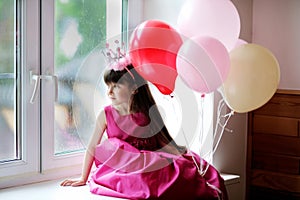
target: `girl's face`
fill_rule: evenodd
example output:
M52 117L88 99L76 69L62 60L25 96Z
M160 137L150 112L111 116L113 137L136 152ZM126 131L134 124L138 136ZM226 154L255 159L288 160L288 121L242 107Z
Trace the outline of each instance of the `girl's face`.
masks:
M115 107L122 106L129 107L130 100L134 90L129 87L128 84L124 83L112 83L114 82L107 84L108 88L107 93L108 96L111 100L113 106Z

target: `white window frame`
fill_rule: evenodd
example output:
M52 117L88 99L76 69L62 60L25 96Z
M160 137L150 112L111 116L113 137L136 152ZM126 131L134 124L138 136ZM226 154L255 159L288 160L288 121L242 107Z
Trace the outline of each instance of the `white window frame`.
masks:
M27 1L18 0L22 8L21 18L22 24L22 28L21 33L22 37L21 52L22 56L21 63L21 83L22 98L20 104L20 127L22 142L22 156L20 160L13 161L0 164L0 188L4 188L36 182L80 174L83 160L83 152L59 156L54 156L54 100L53 84L44 82L42 84L41 91L33 104L29 103L34 87L34 83L31 79L31 73L48 75L53 73L54 61L54 0L25 0ZM107 37L112 37L121 33L122 26L122 21L111 23L110 21L114 18L121 19L122 12L122 0L107 0L107 21Z

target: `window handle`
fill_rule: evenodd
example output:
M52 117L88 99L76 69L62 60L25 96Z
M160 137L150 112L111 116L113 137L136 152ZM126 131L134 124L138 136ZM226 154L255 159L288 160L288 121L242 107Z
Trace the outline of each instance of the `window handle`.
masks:
M40 89L40 81L43 80L50 80L54 81L55 98L55 102L57 102L58 98L58 80L57 76L53 75L41 75L33 74L32 70L31 72L30 70L30 78L31 82L34 81L34 88L30 101L31 105L32 104L35 102L37 94Z

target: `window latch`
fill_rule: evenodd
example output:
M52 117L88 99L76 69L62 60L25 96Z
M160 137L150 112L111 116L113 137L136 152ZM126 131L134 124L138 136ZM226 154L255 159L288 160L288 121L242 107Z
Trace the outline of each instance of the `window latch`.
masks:
M53 81L54 83L55 98L55 102L57 102L58 98L58 80L57 76L53 75L41 75L33 74L32 70L31 72L30 70L30 78L31 82L34 81L34 87L31 98L30 97L30 102L32 105L35 101L36 100L37 94L40 90L40 81L42 80Z

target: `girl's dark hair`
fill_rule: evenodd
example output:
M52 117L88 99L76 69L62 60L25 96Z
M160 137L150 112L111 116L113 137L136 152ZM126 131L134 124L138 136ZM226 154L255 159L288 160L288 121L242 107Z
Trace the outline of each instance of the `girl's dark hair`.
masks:
M134 93L131 101L130 110L131 113L135 113L140 112L145 114L151 120L155 120L150 123L152 125L151 130L156 130L160 132L155 135L166 144L170 143L176 147L180 152L185 151L185 148L178 146L170 135L164 123L151 92L148 84L146 80L141 76L137 72L131 64L126 67L127 69L122 70L118 71L112 70L107 70L104 75L104 82L107 84L111 83L115 83L128 84L129 87L136 87L136 92ZM150 117L151 114L151 119Z

